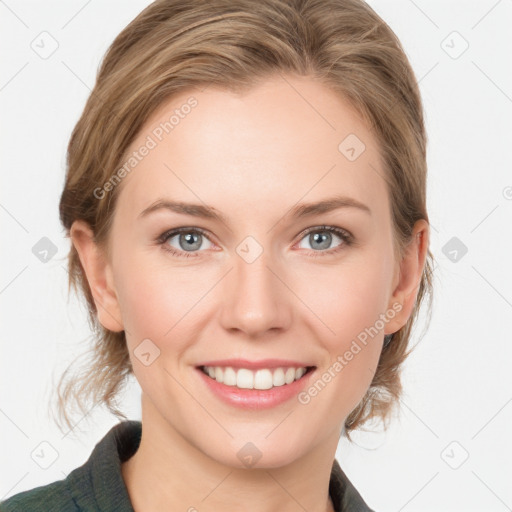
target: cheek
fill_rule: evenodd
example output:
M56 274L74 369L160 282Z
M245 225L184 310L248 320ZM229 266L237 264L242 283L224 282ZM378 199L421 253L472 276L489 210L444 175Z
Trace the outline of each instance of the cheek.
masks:
M367 328L374 326L380 315L385 312L388 303L389 263L383 258L375 257L371 250L364 254L359 254L352 259L348 258L333 266L319 266L309 272L308 280L301 279L296 282L297 294L309 308L312 312L317 324L322 327L321 332L319 327L314 327L317 333L322 332L322 341L330 347L330 352L343 350L346 344Z
M343 403L345 415L354 408L367 391L376 369L382 348L383 324L382 315L386 315L388 299L390 262L384 257L377 257L378 251L368 252L366 255L352 261L347 260L336 268L325 268L316 272L308 287L303 285L300 292L304 300L315 314L315 318L311 317L311 328L318 334L323 346L329 354L329 361L320 376L323 382L333 382L330 388L331 398L339 407Z
M207 275L204 279L197 279L197 273L192 270L165 264L165 255L156 257L143 252L127 256L118 262L116 284L123 322L126 327L128 341L132 350L144 339L149 338L163 351L167 345L172 344L173 353L178 354L184 350L187 340L191 338L191 329L198 325L197 315L200 310L200 299L211 286L204 286L208 281ZM152 248L153 253L159 249Z

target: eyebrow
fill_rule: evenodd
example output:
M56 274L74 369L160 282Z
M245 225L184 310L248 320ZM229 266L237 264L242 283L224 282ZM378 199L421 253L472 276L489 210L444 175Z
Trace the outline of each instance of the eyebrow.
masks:
M345 196L336 196L314 203L303 203L295 206L284 216L289 216L293 218L302 218L329 212L342 208L353 208L371 215L372 212L368 206L353 198ZM208 219L216 220L228 225L227 218L211 206L174 201L167 199L158 199L139 214L138 218L143 218L154 212L161 210L169 210L173 212Z

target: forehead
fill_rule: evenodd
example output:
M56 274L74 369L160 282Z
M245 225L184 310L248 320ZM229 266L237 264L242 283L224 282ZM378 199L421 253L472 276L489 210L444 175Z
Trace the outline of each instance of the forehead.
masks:
M359 115L340 95L312 79L303 77L278 77L266 81L240 94L212 87L185 91L165 102L152 114L128 149L127 155L139 152L138 159L131 158L132 169L123 180L118 207L129 206L135 216L156 200L167 197L176 200L206 203L226 212L249 211L262 214L271 209L282 210L300 201L311 202L336 194L347 195L383 210L387 208L387 195L378 145ZM150 149L141 152L143 145Z

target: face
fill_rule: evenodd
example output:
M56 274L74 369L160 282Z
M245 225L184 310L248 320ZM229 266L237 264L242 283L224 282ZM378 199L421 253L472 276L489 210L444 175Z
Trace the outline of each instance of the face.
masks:
M241 95L210 87L187 92L173 98L152 115L127 152L143 154L122 181L111 234L108 268L117 306L110 313L125 329L134 373L155 416L206 455L231 466L242 466L237 453L249 441L263 454L257 465L273 468L291 462L331 439L338 440L344 421L367 391L377 366L384 335L400 328L395 290L399 270L393 252L390 207L378 145L351 106L331 90L309 78L280 77L266 81ZM275 380L275 366L292 367L306 366L310 371L296 382L260 391L213 383L197 366L228 359L240 359L258 363L265 359L282 360L263 363ZM302 207L327 201L339 201L334 209ZM198 204L200 208L163 207L164 202ZM258 376L265 387L269 372L262 371ZM281 391L288 385L294 386L292 394Z

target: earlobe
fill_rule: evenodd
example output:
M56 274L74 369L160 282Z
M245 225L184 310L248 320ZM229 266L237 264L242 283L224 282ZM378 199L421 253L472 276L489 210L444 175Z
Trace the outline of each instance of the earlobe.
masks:
M393 304L401 304L401 311L388 323L385 330L385 334L390 334L397 331L406 324L414 308L425 265L429 244L429 225L426 220L420 219L415 224L413 231L412 239L399 265L397 282L391 298L388 307L393 309Z
M72 225L70 231L70 237L73 244L77 251L95 302L98 320L104 328L114 332L121 332L124 328L120 312L120 308L114 286L111 267L102 249L95 243L93 233L90 227L85 221L77 220Z

